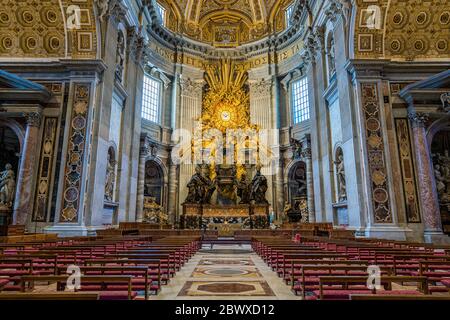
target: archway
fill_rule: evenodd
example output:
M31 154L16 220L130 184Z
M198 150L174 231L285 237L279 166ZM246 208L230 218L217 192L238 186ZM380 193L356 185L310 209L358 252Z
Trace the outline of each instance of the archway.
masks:
M8 125L0 122L0 200L0 235L6 235L8 226L12 221L12 215L16 188L15 188L20 159L21 145L20 139L13 129ZM7 173L10 169L15 173L13 174ZM11 169L6 166L11 165Z
M288 175L288 199L290 207L291 207L290 212L287 213L290 222L294 222L307 221L308 217L308 207L307 180L307 176L306 163L302 161L297 161L290 169Z
M442 228L444 233L450 234L450 128L447 127L435 134L432 140L431 147L431 152L434 168L434 172L436 185L436 189L438 193L440 211L441 215Z
M155 202L160 205L164 207L164 175L163 170L159 164L152 160L148 160L145 165L145 171L144 194L145 197L151 197L155 198Z

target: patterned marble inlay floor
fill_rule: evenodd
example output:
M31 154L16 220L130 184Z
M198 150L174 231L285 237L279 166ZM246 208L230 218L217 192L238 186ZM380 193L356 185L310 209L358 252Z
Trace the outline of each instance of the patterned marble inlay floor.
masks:
M185 300L208 299L221 300L225 299L236 300L268 300L281 299L285 300L300 299L291 292L289 287L254 253L249 253L250 246L241 247L237 246L224 246L216 245L218 254L214 254L215 250L197 253L177 274L175 278L171 279L169 285L163 287L159 295L150 297L151 300L159 299L164 300L181 299ZM234 253L224 254L227 249Z

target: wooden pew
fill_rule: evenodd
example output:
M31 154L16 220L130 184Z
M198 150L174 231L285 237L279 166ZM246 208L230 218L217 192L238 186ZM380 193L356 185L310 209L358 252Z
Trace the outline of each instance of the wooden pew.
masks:
M149 270L147 266L79 266L80 270L84 276L99 275L103 276L108 275L108 276L117 275L126 275L133 276L133 280L137 280L141 278L144 282L145 299L147 300L149 296L151 285L151 283L149 287ZM63 267L57 267L57 275L63 275L67 274L67 268ZM158 285L154 290L156 295L161 287L160 286ZM134 284L132 280L133 288L135 284Z
M132 276L122 275L124 276L81 276L81 289L78 291L83 291L83 283L97 283L103 287L105 284L120 283L126 283L127 287L128 295L127 293L128 300L132 300L133 295L132 288ZM26 288L33 289L34 285L36 281L44 282L57 282L57 291L61 291L65 288L68 278L72 275L61 275L41 276L21 276L21 292L26 292ZM108 296L108 290L99 290L100 294L100 298L102 298L102 295Z
M350 294L350 300L361 301L361 300L366 301L408 301L412 300L429 301L445 301L450 300L450 295L446 296L424 295L384 295L368 294L370 295L362 294Z
M319 276L319 285L318 298L323 301L327 290L324 286L327 285L340 286L341 290L334 287L329 291L331 296L348 299L349 295L358 293L359 290L363 294L372 292L374 294L380 293L375 288L370 290L367 286L368 277L352 276L342 277L344 276ZM380 280L381 282L381 286L384 286L388 291L392 291L392 283L398 283L413 282L417 283L419 291L418 293L429 294L428 287L428 282L426 277L398 276L381 276ZM351 289L348 285L357 285L361 287ZM363 289L364 285L367 289ZM341 294L338 293L342 290Z
M99 300L99 294L95 293L75 293L69 292L47 293L39 293L21 292L19 293L0 293L0 300L67 300L71 301L78 300Z

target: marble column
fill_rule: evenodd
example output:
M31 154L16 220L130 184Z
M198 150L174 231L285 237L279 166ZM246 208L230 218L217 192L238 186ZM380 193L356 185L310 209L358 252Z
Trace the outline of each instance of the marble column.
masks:
M302 156L306 164L307 191L307 199L308 211L309 215L308 220L309 223L316 223L315 205L314 194L313 173L312 162L311 143L311 139L309 133L303 141L302 150Z
M23 114L26 118L27 124L26 132L24 142L18 173L13 220L13 224L18 225L24 225L27 223L28 215L32 213L33 197L33 185L34 170L38 170L37 164L36 154L39 137L39 130L41 122L41 115L37 112Z
M175 223L178 219L177 210L177 192L179 181L178 182L177 171L177 167L179 167L170 160L169 175L169 188L168 209L169 221L175 225Z
M419 193L421 210L424 220L425 234L442 234L442 227L438 196L435 182L434 173L430 150L427 141L425 124L428 116L422 113L417 113L413 111L409 111L408 116L411 124L413 137L418 181L420 182Z
M144 201L145 169L146 159L149 152L148 145L144 142L141 146L140 152L138 172L137 193L136 217L136 222L143 222L143 209Z

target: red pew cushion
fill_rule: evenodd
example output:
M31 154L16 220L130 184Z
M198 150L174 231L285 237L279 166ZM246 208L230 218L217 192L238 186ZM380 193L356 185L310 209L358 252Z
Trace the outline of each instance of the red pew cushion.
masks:
M336 300L347 300L350 298L350 294L370 294L371 292L370 290L366 289L361 289L359 290L323 290L323 299ZM314 290L316 291L312 291L317 300L318 299L320 298L320 291L318 290Z
M450 278L445 278L447 279L443 279L442 278L441 283L448 288L450 288Z
M103 291L99 293L99 299L102 300L128 300L128 291ZM131 294L131 299L135 299L137 296L137 292L132 291Z

